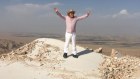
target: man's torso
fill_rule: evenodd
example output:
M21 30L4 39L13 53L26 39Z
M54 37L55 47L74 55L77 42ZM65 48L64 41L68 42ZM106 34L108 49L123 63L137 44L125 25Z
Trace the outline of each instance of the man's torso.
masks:
M76 27L77 19L76 15L74 18L70 18L69 16L65 16L66 20L66 32L71 33L76 32Z

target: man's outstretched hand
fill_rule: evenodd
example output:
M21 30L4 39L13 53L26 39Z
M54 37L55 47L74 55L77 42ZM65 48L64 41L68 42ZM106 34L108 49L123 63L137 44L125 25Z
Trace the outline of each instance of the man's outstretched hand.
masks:
M87 14L90 15L91 13L91 11L88 11Z
M58 10L58 8L54 8L54 11L57 12Z

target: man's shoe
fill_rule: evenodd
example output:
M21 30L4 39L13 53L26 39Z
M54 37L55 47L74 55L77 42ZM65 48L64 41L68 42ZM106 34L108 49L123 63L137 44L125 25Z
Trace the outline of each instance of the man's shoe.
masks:
M78 58L78 55L74 55L73 53L73 57L76 58Z
M66 58L68 57L66 52L65 54L64 52L63 57Z

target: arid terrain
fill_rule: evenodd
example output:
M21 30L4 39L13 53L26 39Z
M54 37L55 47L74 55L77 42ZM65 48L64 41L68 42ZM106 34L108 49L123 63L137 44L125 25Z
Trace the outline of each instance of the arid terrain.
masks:
M77 48L78 53L77 53L79 56L77 60L77 58L73 58L71 53L68 53L68 57L69 58L65 59L62 57L63 53L64 37L60 35L50 34L14 34L10 33L12 34L1 34L0 47L1 47L0 56L0 77L4 79L57 79L133 79L139 79L140 69L139 48L139 42L138 44L130 42L123 41L119 39L113 40L112 39L112 38L91 37L83 36L78 36L77 43L78 43ZM98 52L101 47L102 51ZM70 48L70 52L72 51ZM71 48L71 43L70 46ZM9 74L8 76L6 75Z
M110 55L111 49L113 49L113 48L117 50L122 54L125 55L129 55L133 56L140 57L140 41L139 41L137 37L137 39L133 39L131 36L131 38L127 37L128 38L121 37L115 36L117 37L105 36L107 37L103 36L102 37L100 36L83 36L79 35L79 37L77 34L77 44L81 46L86 48L90 48L93 49L93 50L98 48L101 47L103 48L103 52L102 53L106 55ZM7 40L8 43L10 41L16 44L18 46L13 49L15 49L21 46L34 40L34 39L41 38L52 38L59 39L63 41L64 41L64 37L63 35L51 34L46 34L30 33L1 33L0 35L0 39L4 41L5 40ZM2 51L3 51L2 46L4 45L0 41L1 45L0 51ZM7 47L7 51L9 50ZM6 49L5 50L6 52ZM1 53L3 52L0 52Z

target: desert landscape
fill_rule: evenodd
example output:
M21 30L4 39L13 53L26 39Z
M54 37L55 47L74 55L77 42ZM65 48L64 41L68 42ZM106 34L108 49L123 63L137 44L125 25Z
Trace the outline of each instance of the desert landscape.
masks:
M102 47L104 52L101 53L109 56L110 56L110 53L113 48L117 50L124 55L129 55L137 57L140 57L139 50L140 52L140 44L139 37L135 38L131 37L123 37L115 36L117 37L113 36L90 36L78 35L77 38L77 45L81 46L85 48L98 49L96 48ZM2 39L15 42L21 46L34 40L38 38L53 38L58 39L64 41L64 35L57 34L37 33L1 33L0 35Z
M139 44L134 45L134 43L124 42L119 40L120 41L118 44L118 40L115 41L105 38L93 37L95 38L91 37L84 39L82 39L86 37L81 37L81 36L77 39L78 43L77 47L79 58L77 59L73 58L69 52L69 56L66 60L62 57L63 53L64 38L60 35L50 34L16 34L12 33L8 34L1 33L0 48L1 46L0 63L0 77L4 79L57 79L138 79L140 78L139 73L140 75L140 61L139 56L140 58L139 49ZM8 76L6 75L9 74Z
M140 79L140 21L140 0L0 0L0 79Z

